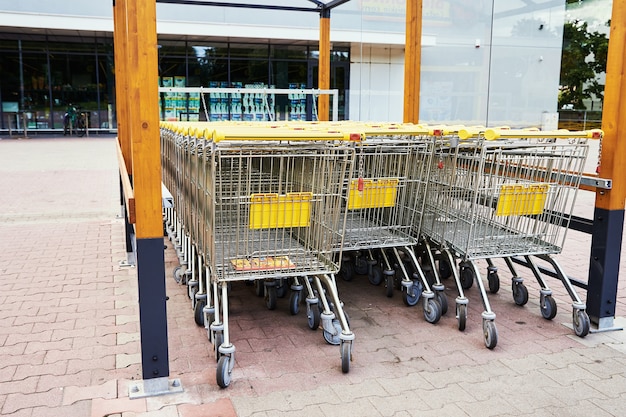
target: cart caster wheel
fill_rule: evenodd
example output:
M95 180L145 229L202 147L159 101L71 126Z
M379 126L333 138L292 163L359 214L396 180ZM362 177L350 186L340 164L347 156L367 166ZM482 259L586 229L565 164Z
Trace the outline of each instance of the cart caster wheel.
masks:
M514 301L516 305L520 306L524 306L528 302L529 296L527 287L523 283L519 282L514 282L512 286L512 292Z
M466 327L467 313L467 305L465 304L459 304L461 305L457 305L457 313L458 327L459 331L464 331Z
M394 290L395 280L393 271L386 271L392 273L387 273L385 279L385 293L388 298L392 297L394 293Z
M343 373L348 373L350 368L350 363L352 359L351 354L352 341L342 341L340 349L341 351L341 367Z
M287 292L287 286L285 281L281 280L276 287L276 294L278 298L284 298Z
M578 309L573 310L573 327L576 335L582 338L588 335L590 328L590 319L586 311Z
M444 292L442 291L435 291L435 298L440 305L441 309L441 316L446 315L447 311L448 311L448 301L446 296Z
M215 320L215 314L213 313L207 313L206 318L205 327L210 328L210 326ZM210 336L209 337L209 341L211 341ZM209 336L210 331L207 333Z
M299 313L301 292L299 291L292 291L290 296L289 305L291 315L296 315Z
M488 286L491 293L494 294L498 292L500 288L500 281L497 272L489 272L487 276L488 282Z
M474 279L474 273L472 269L473 268L462 266L460 272L460 282L463 289L468 289L472 287Z
M342 264L338 274L341 278L342 280L347 281L352 281L353 278L355 274L355 268L352 262L348 261L344 262L342 262Z
M231 376L232 372L230 368L230 363L231 357L226 355L219 358L217 368L216 377L217 383L220 388L226 388L230 385L231 381Z
M381 268L378 266L373 266L369 275L368 273L368 277L370 284L377 286L381 284L383 280L383 274Z
M214 349L215 357L216 361L219 361L220 357L223 355L219 352L219 348L222 344L224 339L223 334L221 331L217 331L214 336Z
M556 316L557 312L557 305L555 299L551 295L543 296L540 303L541 313L544 318L548 320L552 320Z
M333 345L339 345L341 341L340 337L338 336L341 334L342 330L341 325L338 319L333 319L332 322L332 326L334 327L335 331L336 334L333 334L325 330L323 331L323 335L324 339L328 344Z
M440 259L438 263L438 266L440 278L445 279L449 278L452 274L452 271L450 263L445 259Z
M196 324L203 327L205 326L204 319L204 311L203 311L207 304L206 305L206 300L202 299L201 300L197 300L194 307L194 319Z
M367 260L365 258L361 257L356 257L354 261L353 268L353 274L361 275L365 275L368 274L369 265Z
M491 321L484 321L483 326L484 339L486 347L489 349L493 349L496 347L498 340L498 334L495 322L490 320Z
M422 292L422 286L420 282L414 281L412 286L402 291L403 296L403 300L406 306L415 306L418 302L421 296Z
M176 266L173 271L173 277L176 283L181 284L184 273L183 269L182 271L182 266L178 265L180 266Z
M277 305L277 290L276 286L266 286L265 291L265 300L268 310L275 310Z
M436 299L428 299L424 307L424 316L426 321L432 324L436 324L440 320L441 316L441 307Z
M261 280L255 280L254 283L255 290L255 294L259 297L263 297L264 295L264 282Z
M309 304L307 302L307 317L308 325L311 330L316 330L320 327L321 316L318 304L317 303Z

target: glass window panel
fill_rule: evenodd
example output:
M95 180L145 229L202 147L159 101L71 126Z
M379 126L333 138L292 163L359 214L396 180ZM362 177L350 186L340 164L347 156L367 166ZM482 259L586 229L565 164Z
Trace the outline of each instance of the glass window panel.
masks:
M267 59L269 52L269 46L266 44L238 44L234 43L230 45L230 56L237 58L258 58Z
M3 75L0 78L0 87L2 103L5 108L9 108L15 105L20 106L21 99L20 90L19 65L19 57L17 51L13 52L4 52L0 53L0 73ZM4 129L8 129L6 114L0 121L0 125Z
M189 73L188 86L199 86L208 87L210 81L222 81L226 82L228 79L228 61L225 59L218 59L212 58L209 53L209 56L203 56L190 57L189 64Z
M89 122L91 127L107 128L111 128L113 121L114 101L115 93L114 64L113 56L110 52L109 54L102 54L98 55L98 94L99 100L98 107L93 111Z
M48 68L46 54L23 53L22 57L22 61L24 88L24 100L22 110L27 112L26 116L28 120L28 127L32 129L37 128L49 128L50 116L49 110L50 94L48 79Z
M271 62L271 79L270 84L276 86L276 88L289 88L289 85L296 83L299 85L307 83L307 70L308 64L306 62L275 60Z
M215 59L216 58L228 58L228 44L224 43L213 43L207 44L194 42L190 47L189 55L191 60L194 57L210 59L209 58Z
M186 41L181 41L163 40L161 39L158 41L159 45L159 54L162 56L174 56L183 57L187 55L186 45Z
M71 105L81 110L90 111L97 110L98 106L97 101L97 80L96 73L97 69L96 64L95 55L84 55L62 54L59 53L50 55L50 62L52 85L53 109L54 127L58 128L63 126L63 115L69 106ZM90 124L94 123L90 119Z
M308 46L290 45L273 45L270 49L270 57L278 59L287 59L306 60L307 56Z
M269 65L267 60L262 61L244 60L231 60L230 83L240 83L244 86L247 84L268 84L268 69Z
M170 77L185 77L187 72L186 67L186 61L184 57L176 57L167 56L159 58L159 74L162 79ZM167 80L166 83L161 85L167 86ZM168 86L173 86L173 82L172 84Z

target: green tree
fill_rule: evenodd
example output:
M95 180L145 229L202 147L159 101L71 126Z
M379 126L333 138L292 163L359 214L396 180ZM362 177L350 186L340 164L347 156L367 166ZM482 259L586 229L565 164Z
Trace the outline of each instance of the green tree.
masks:
M586 109L583 100L595 98L603 99L604 86L598 82L597 75L605 72L608 47L608 39L605 34L595 31L590 31L587 22L577 21L565 22L564 29L560 81L559 108L569 104L578 109Z

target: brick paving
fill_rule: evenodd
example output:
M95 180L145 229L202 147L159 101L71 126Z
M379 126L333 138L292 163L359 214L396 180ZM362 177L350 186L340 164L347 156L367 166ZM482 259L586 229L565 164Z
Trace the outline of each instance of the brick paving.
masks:
M23 417L54 416L130 417L267 416L623 416L626 408L626 337L623 331L594 333L581 340L571 331L571 302L557 280L550 280L560 310L553 321L545 321L538 310L538 288L528 271L520 267L530 292L530 301L524 308L513 304L507 270L501 269L502 290L488 297L497 316L499 343L492 352L484 347L480 314L483 309L475 285L466 292L470 300L467 329L459 333L453 311L455 292L452 280L445 281L451 311L434 325L425 322L420 307L406 308L398 294L388 299L382 287L373 287L364 276L338 283L356 338L350 373L341 374L339 348L325 343L320 332L309 330L304 313L289 315L288 298L278 299L278 309L269 312L250 286L235 282L231 292L231 333L237 349L232 385L224 391L216 386L214 354L205 330L195 324L186 290L171 278L178 261L169 241L165 241L170 367L170 378L180 378L184 391L179 394L128 400L128 387L141 376L136 269L119 266L125 255L114 138L105 135L87 138L0 139L0 271L0 415ZM591 237L571 231L559 260L571 276L586 279ZM620 282L616 324L626 326L626 284ZM593 194L581 193L576 212L586 213L593 209Z

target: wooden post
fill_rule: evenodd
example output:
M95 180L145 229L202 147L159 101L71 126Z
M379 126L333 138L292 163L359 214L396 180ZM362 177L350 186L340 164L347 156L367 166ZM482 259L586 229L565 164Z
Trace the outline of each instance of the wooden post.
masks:
M172 392L172 386L168 380L169 372L164 253L162 217L160 139L158 101L158 78L156 16L156 0L116 0L114 14L116 19L114 39L116 43L115 64L116 75L120 76L125 87L121 86L115 91L121 94L122 109L120 150L122 154L130 148L129 154L124 156L125 164L130 164L128 173L132 172L132 192L134 196L137 276L138 280L142 370L143 382L130 387L129 396L133 398ZM182 389L178 382L176 390Z
M113 9L114 25L114 47L115 77L115 84L116 98L115 103L117 123L118 139L124 158L128 174L132 176L131 151L131 144L128 129L128 104L126 71L122 70L127 67L127 55L128 55L126 42L127 32L126 9L128 0L115 0Z
M128 0L127 7L128 36L127 49L128 50L126 75L128 82L128 113L129 119L128 130L130 134L132 150L132 171L137 216L136 233L137 239L163 237L162 216L160 143L158 101L158 77L156 19L156 0Z
M612 187L609 191L601 189L596 192L596 201L593 226L591 253L588 282L587 308L591 321L598 325L598 330L612 327L615 314L621 248L624 223L624 214L626 195L626 142L624 138L626 131L626 4L616 0L613 5L610 31L602 125L604 136L601 143L600 177L612 179Z
M320 20L319 60L318 73L318 88L323 90L326 89L330 89L330 20L330 9L322 13ZM319 96L318 103L318 120L323 121L329 121L329 95L324 94Z
M406 0L406 30L404 80L404 104L403 121L407 123L419 123L420 81L421 57L422 17L422 0Z

